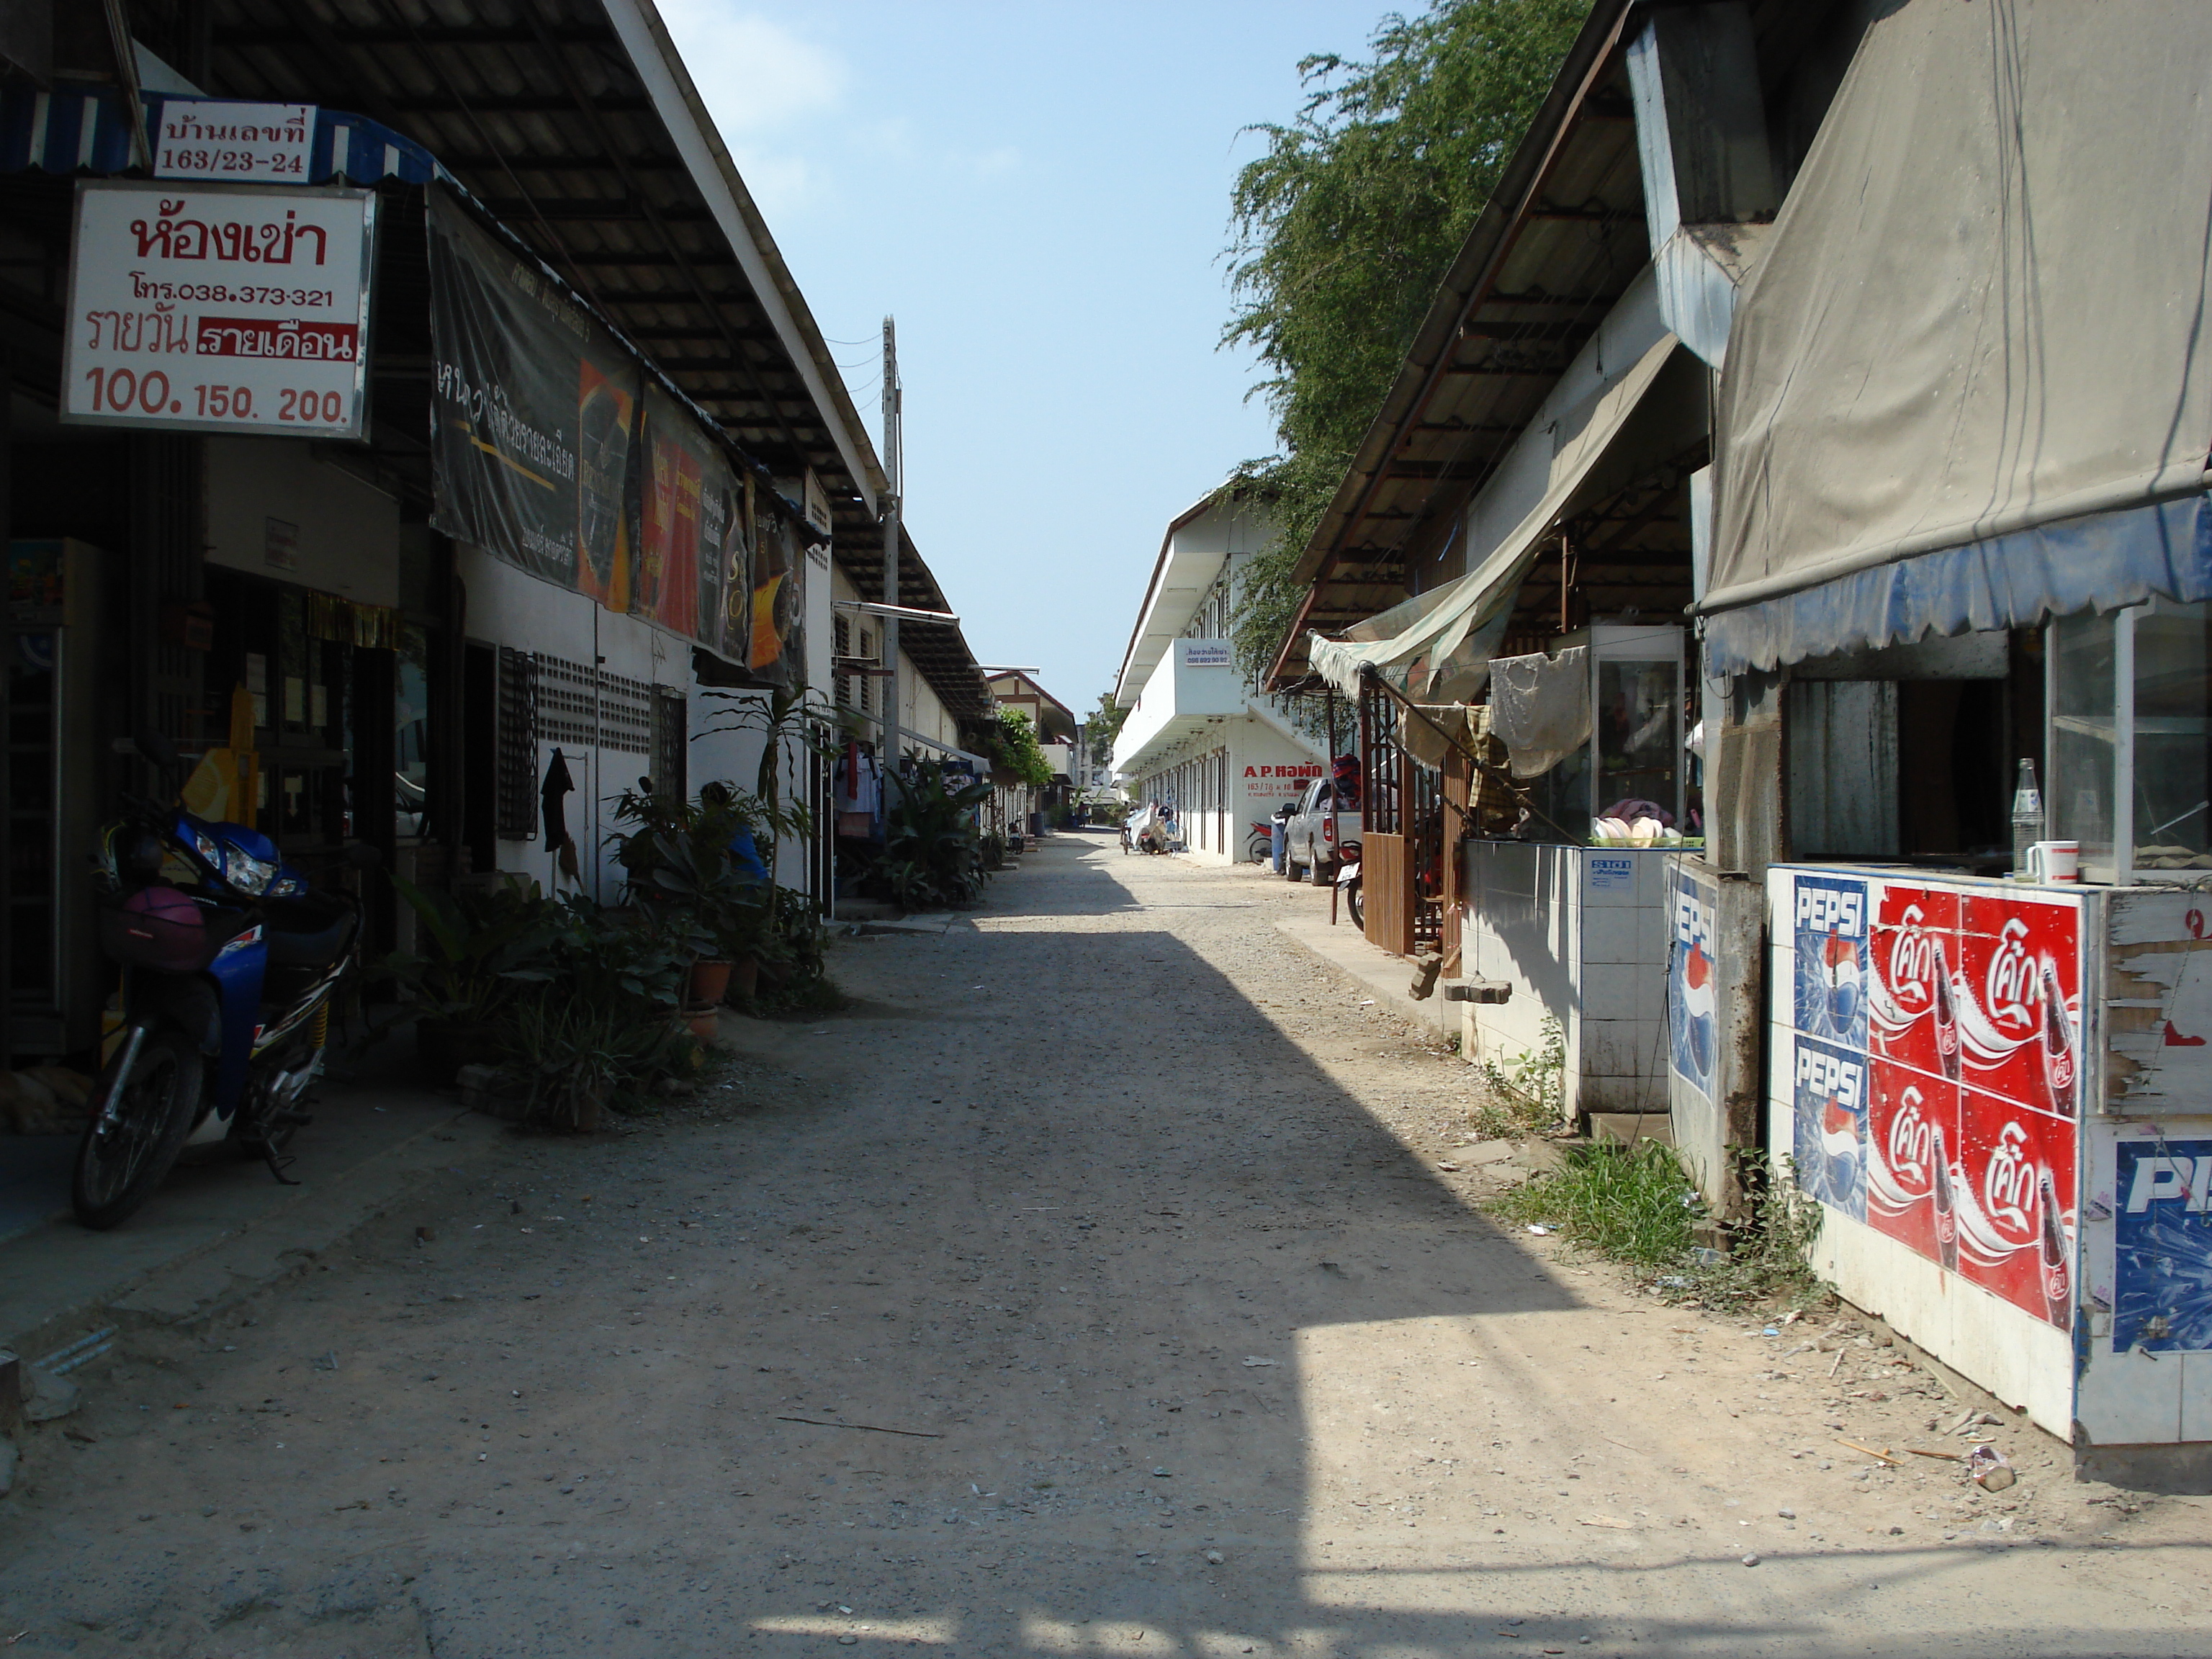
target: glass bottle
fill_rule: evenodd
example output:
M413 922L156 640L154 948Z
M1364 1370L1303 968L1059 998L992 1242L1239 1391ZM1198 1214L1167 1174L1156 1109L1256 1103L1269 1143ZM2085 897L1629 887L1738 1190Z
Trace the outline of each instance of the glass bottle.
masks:
M2032 843L2045 839L2046 820L2033 761L2023 757L2018 763L2017 782L2011 817L2013 838L2013 874L2015 879L2026 879L2027 868L2027 849Z

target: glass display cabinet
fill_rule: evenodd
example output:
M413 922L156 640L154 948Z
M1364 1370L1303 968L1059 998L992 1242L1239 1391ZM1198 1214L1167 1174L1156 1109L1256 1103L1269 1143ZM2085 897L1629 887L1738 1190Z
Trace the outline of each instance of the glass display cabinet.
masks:
M1540 839L1561 835L1575 842L1588 842L1594 821L1622 800L1645 800L1664 808L1680 830L1684 803L1683 726L1685 629L1680 626L1602 623L1559 638L1553 653L1577 647L1588 647L1591 735L1580 749L1529 785L1532 802L1556 829L1540 822L1532 827Z
M2083 880L2122 885L2139 880L2181 879L2212 873L2212 606L2160 599L2105 613L2083 612L2054 620L2047 654L2048 836L2080 842Z

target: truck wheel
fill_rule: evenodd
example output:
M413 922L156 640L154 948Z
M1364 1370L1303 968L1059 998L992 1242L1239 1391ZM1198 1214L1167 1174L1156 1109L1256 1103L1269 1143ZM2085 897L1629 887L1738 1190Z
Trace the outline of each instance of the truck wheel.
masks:
M1296 883L1304 879L1304 869L1297 862L1295 853L1286 853L1283 878L1288 882Z

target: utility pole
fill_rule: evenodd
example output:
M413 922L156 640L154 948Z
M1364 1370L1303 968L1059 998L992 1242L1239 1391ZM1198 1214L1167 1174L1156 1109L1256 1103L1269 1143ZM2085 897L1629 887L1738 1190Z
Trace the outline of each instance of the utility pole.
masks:
M883 416L883 463L887 485L884 496L884 565L881 603L891 608L902 605L900 578L902 398L897 374L895 319L887 315L883 325L882 412ZM883 617L880 628L884 721L883 768L887 773L896 770L901 755L900 728L902 713L898 674L900 619L894 614Z

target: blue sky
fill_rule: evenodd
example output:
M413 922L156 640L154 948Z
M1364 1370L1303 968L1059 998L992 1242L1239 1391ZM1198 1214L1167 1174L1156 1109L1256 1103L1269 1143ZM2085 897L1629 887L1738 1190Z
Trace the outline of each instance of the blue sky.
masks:
M1047 687L1083 714L1116 672L1165 523L1244 459L1273 447L1267 410L1243 396L1255 377L1249 357L1215 348L1229 306L1220 261L1232 174L1259 143L1237 129L1296 111L1298 58L1318 50L1358 55L1383 6L1364 0L1185 0L1185 3L960 3L835 0L771 11L732 0L660 0L662 11L826 337L874 433L881 318L896 316L906 406L908 522L985 663L1036 665Z

